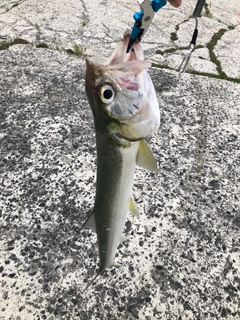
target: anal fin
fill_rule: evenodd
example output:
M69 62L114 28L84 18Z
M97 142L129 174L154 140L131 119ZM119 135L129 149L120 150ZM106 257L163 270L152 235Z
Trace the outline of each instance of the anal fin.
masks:
M122 234L120 237L119 244L120 244L126 240L127 239L125 235Z
M90 229L92 229L95 233L96 231L96 229L95 216L93 211L89 216L86 221L83 225L81 229L85 228Z
M138 208L133 198L131 197L130 196L129 205L129 212L133 214L139 218L140 216Z

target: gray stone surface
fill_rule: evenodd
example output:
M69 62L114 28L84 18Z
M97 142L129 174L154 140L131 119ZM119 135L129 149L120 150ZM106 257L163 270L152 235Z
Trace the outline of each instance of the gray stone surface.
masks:
M239 77L239 15L236 1L231 0L224 9L225 2L209 3L212 17L204 17L200 28L199 42L203 47L195 51L191 64L197 75L185 74L179 82L177 71L154 67L150 71L159 99L162 119L160 130L149 142L160 167L156 175L137 168L133 193L141 213L140 219L130 216L125 231L127 239L117 251L118 268L108 269L83 295L82 291L97 272L98 259L96 235L87 230L79 231L93 205L95 190L96 157L93 119L84 89L85 54L109 56L122 32L132 24L132 13L138 9L136 3L108 1L98 2L55 1L47 2L28 0L24 1L1 1L0 6L0 55L0 215L1 222L0 241L0 319L23 320L48 319L170 319L240 319L240 247L239 182L240 84L231 80ZM152 29L144 39L143 46L147 57L156 64L176 69L182 57L179 48L189 44L194 21L188 19L194 7L194 1L185 2L178 10L169 5L156 15ZM175 52L157 54L156 50L164 50L176 48ZM208 43L214 35L219 39L212 48ZM203 73L211 73L226 80L199 75ZM176 32L178 40L171 40L171 32ZM68 55L66 49L74 50L78 55ZM218 62L212 60L212 51Z
M140 9L135 1L113 1L55 0L49 2L32 0L26 0L18 1L0 1L0 41L7 43L19 38L36 45L46 45L50 48L62 50L76 50L76 46L83 52L89 55L110 55L117 40L122 36L123 30L132 27L133 23L132 13ZM188 69L202 74L209 73L226 77L239 78L240 74L239 49L240 45L240 10L238 0L231 0L226 4L225 0L209 1L203 10L203 16L199 24L198 46ZM191 39L195 24L195 20L191 16L196 4L195 0L185 0L179 9L174 8L168 4L156 14L152 25L143 41L146 57L153 62L165 67L172 68L176 70L179 66ZM211 53L203 52L202 47ZM161 51L160 55L155 51Z

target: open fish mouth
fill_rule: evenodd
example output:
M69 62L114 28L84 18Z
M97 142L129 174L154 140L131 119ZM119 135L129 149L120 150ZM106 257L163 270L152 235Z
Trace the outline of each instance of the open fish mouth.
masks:
M144 56L139 42L137 39L128 54L126 52L130 38L131 30L127 30L124 34L122 39L118 44L115 50L110 58L109 63L110 65L114 65L127 62L129 61L140 60L144 60Z
M134 43L133 48L129 53L126 53L130 35L130 32L126 32L122 40L117 45L110 59L100 58L91 58L87 59L87 66L86 89L90 100L93 100L91 106L94 114L96 131L101 131L104 123L109 135L113 135L131 141L135 141L147 138L158 129L160 122L160 116L158 103L155 91L150 77L147 70L152 66L150 62L144 60L143 53L139 42Z

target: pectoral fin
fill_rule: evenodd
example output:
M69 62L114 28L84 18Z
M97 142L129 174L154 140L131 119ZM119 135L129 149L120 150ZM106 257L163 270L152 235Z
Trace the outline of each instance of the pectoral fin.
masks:
M137 165L146 169L150 171L152 171L156 172L157 170L157 163L152 152L148 146L145 140L141 140L139 144L136 160Z
M140 216L139 211L135 202L133 198L131 197L129 201L129 212L135 215L139 218Z

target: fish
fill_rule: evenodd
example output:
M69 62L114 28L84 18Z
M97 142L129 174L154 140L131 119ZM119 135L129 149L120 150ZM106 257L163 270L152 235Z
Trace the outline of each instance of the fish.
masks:
M157 171L157 163L150 149L145 140L155 133L158 129L160 124L160 112L156 93L148 71L151 65L148 61L144 60L144 56L139 42L134 43L132 50L127 54L126 51L131 32L127 31L119 42L110 58L92 57L86 59L86 68L85 87L90 106L93 114L96 138L97 160L97 169L96 190L94 208L83 227L91 228L97 233L99 257L100 258L98 275L108 268L114 265L114 258L118 246L125 238L122 234L129 211L139 217L139 211L132 195L132 190L136 165L151 171Z

